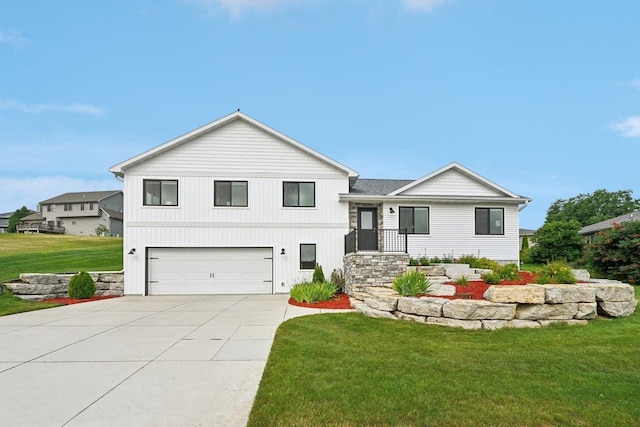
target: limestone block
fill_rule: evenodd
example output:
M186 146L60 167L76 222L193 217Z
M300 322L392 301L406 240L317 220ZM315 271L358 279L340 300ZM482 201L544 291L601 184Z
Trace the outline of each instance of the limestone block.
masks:
M516 311L516 304L508 304L498 303L482 300L477 300L459 299L457 300L452 300L443 306L443 316L449 318L468 320L497 319L509 320L514 318Z
M561 323L569 325L579 325L583 326L588 324L588 320L582 320L571 319L567 320L540 320L539 323L543 326L548 326L552 324L557 324Z
M395 296L391 296L372 295L372 296L364 299L364 304L374 309L379 310L387 311L391 312L397 310L397 304L399 297Z
M112 283L117 282L121 282L124 280L123 275L123 273L99 273L98 277L98 281L103 282Z
M515 319L513 320L482 320L483 329L490 330L495 330L505 328L538 328L542 326L537 321L529 320L523 320Z
M590 273L585 269L573 269L572 272L574 276L577 280L579 282L588 282L590 279Z
M61 293L65 295L68 289L68 284L61 283L55 284L45 284L47 285L40 284L18 283L5 283L5 286L14 293L18 295L34 295L57 294Z
M444 296L451 296L456 294L456 288L452 285L446 285L442 283L432 283L430 287L427 292L429 295Z
M399 296L399 294L392 289L384 287L377 286L373 287L371 286L367 286L369 287L365 287L365 291L371 295L372 296L393 296L391 295Z
M602 301L598 303L598 311L601 313L611 317L625 317L631 315L635 310L638 303L637 299L632 301Z
M362 301L366 298L371 296L367 293L362 291L353 291L350 296L358 300Z
M442 298L426 297L417 298L413 297L406 297L398 299L398 310L402 312L426 316L438 317L442 317L442 306L450 301L450 300Z
M383 311L374 309L363 303L356 303L354 306L355 311L360 313L368 317L377 318L383 318L396 320L397 318L387 311Z
M404 313L400 311L398 311L394 312L394 314L399 320L412 321L420 323L424 323L426 321L426 317L425 316L421 316L410 314Z
M574 319L584 320L593 319L597 317L597 308L598 304L595 302L588 303L578 303L578 311Z
M428 324L440 325L465 329L473 330L482 329L482 322L479 320L463 320L441 317L427 317L426 322Z
M483 296L487 300L492 302L503 303L540 304L545 303L545 289L537 285L515 285L511 286L505 285L494 285L489 287Z
M596 292L594 288L589 287L585 287L581 285L563 284L546 284L544 285L538 285L545 289L545 299L546 303L557 304L575 302L580 303L585 302L587 303L596 301Z
M628 284L617 282L601 282L597 283L590 283L582 284L579 286L595 288L596 292L596 301L630 301L635 300L634 290L632 286Z
M567 303L565 304L522 304L517 306L516 313L516 318L526 320L544 320L573 319L578 313L578 303Z
M20 280L30 284L49 285L54 285L64 283L68 284L69 280L74 275L68 274L50 274L28 273L20 274Z

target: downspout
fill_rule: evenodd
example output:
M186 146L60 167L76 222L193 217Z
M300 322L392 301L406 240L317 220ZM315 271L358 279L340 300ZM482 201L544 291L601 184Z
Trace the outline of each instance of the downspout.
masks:
M522 206L523 207L519 207L518 210L520 212L525 208L528 206L529 202L529 200L526 200Z

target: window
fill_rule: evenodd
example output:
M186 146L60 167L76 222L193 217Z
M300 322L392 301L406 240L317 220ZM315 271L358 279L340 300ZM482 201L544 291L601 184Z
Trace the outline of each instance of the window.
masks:
M83 211L85 210L85 203L81 203L80 206L80 210Z
M48 204L50 205L46 205L46 208L47 212L51 212L52 210L52 205Z
M504 208L475 208L475 235L504 235Z
M300 244L300 269L314 269L316 265L316 244Z
M429 207L399 207L399 226L400 230L406 229L408 234L429 234Z
M64 211L72 211L72 204L64 204Z
M235 206L244 207L248 206L248 183L245 181L214 181L214 206Z
M72 225L76 225L76 221L74 219L72 222Z
M94 210L94 204L95 203L91 202L89 204L89 210Z
M315 207L315 182L283 182L283 207Z
M144 206L178 206L178 180L143 180L144 194Z

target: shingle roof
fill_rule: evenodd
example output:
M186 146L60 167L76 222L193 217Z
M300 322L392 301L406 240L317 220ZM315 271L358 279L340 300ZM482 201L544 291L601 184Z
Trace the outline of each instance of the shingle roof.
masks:
M113 219L121 220L123 219L123 215L122 212L110 209L105 208L101 208L101 210L105 212L110 217Z
M593 234L601 230L607 229L612 227L614 223L619 224L626 222L632 221L636 221L640 220L640 211L636 211L606 220L593 224L583 227L579 232L580 234L585 235Z
M117 193L121 193L121 190L113 190L109 191L100 191L82 192L78 192L66 193L44 201L40 202L42 204L51 204L70 203L93 202L99 202L107 197Z
M8 219L12 216L14 212L8 212L6 213L0 213L0 218L4 219Z
M41 221L43 220L43 216L38 212L36 212L21 218L21 221Z
M373 195L386 195L414 181L412 180L384 179L358 179L350 190L350 194Z
M520 236L525 235L532 235L534 234L536 230L531 229L527 229L521 228L519 230L519 234Z

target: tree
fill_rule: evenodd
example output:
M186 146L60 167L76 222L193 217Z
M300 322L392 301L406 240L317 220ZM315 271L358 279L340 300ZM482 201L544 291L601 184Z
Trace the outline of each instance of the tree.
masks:
M614 224L612 228L599 232L595 237L587 249L587 259L590 265L600 272L613 279L618 279L634 284L640 284L640 221L631 221L621 224Z
M11 233L15 233L17 224L19 223L21 219L35 212L31 210L24 206L12 213L9 219L8 225L8 229L7 231Z
M581 224L575 220L569 221L556 221L545 224L534 233L534 238L537 245L530 249L530 255L534 262L546 262L556 260L565 260L569 262L577 260L582 256L584 244L584 240L580 234Z
M96 228L95 230L96 236L105 236L108 234L109 230L104 224L99 224Z
M610 192L604 189L599 189L590 194L582 194L565 200L561 199L556 200L548 209L545 223L549 223L557 221L566 221L575 220L579 222L583 227L601 221L632 212L636 210L640 210L640 199L632 199L633 190L622 190L615 192Z

